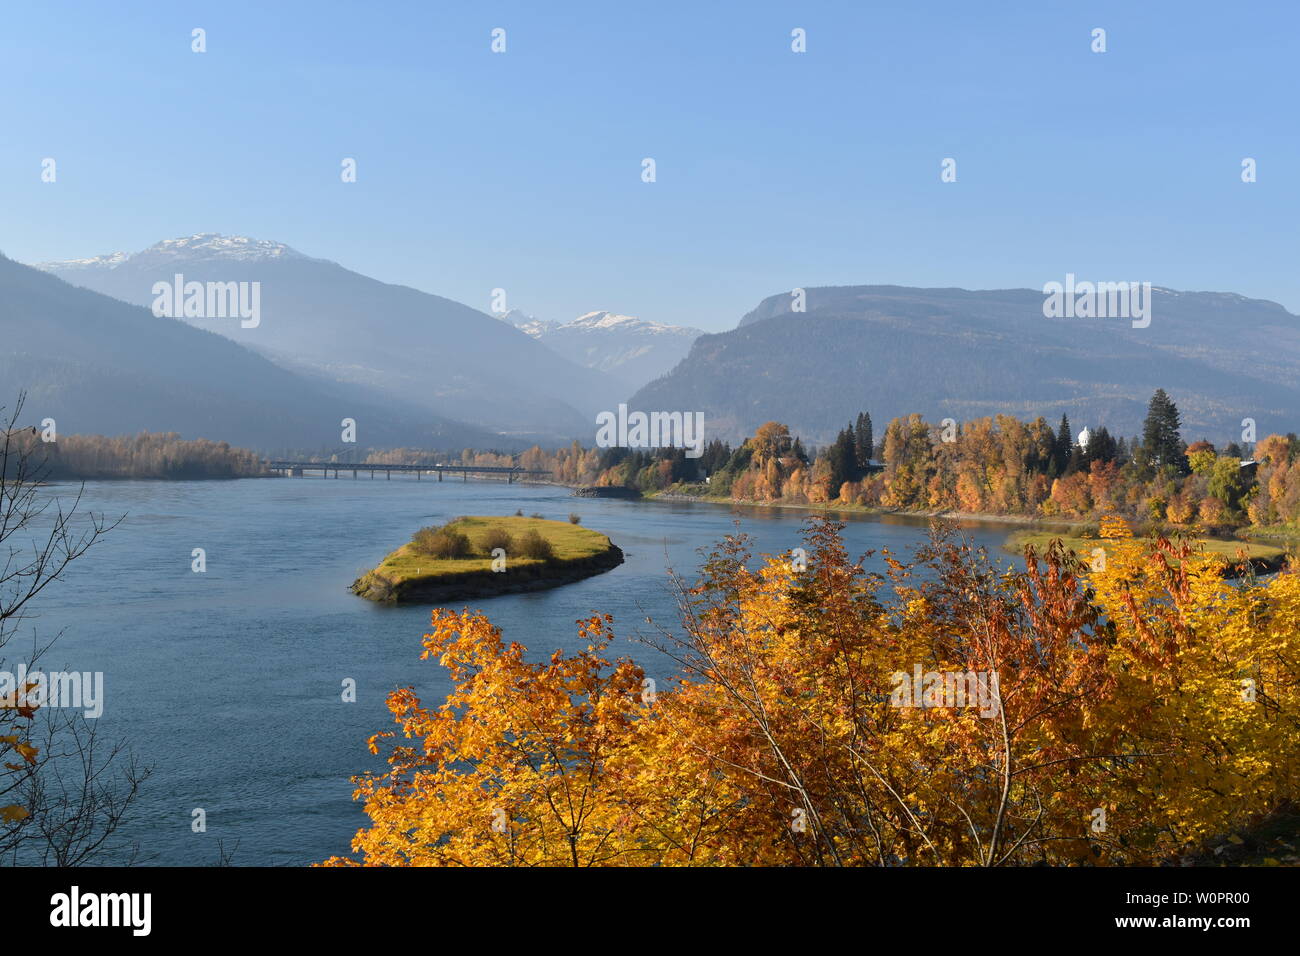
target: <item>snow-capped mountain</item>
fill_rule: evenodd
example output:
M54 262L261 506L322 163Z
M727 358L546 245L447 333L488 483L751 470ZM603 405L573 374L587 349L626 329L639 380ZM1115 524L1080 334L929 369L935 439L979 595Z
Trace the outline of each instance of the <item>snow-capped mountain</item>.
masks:
M137 253L118 252L87 258L37 263L33 266L46 272L63 273L117 269L129 263L134 267L146 268L177 263L222 260L233 262L251 262L269 260L310 259L284 243L241 236L225 236L215 233L203 233L187 237L164 240Z
M55 262L34 264L34 267L46 271L53 271L57 269L70 272L80 270L103 269L110 269L124 262L130 258L130 254L125 252L117 252L111 254L79 259L72 259Z
M540 339L543 335L560 327L562 323L551 321L541 320L518 309L513 309L505 313L497 315L498 318L507 323L512 325L536 339Z
M632 392L669 371L689 353L692 344L703 332L697 329L664 324L608 311L592 311L566 323L543 320L516 309L499 317L573 362L609 373Z
M566 360L535 339L467 305L403 286L379 282L328 260L309 257L280 242L208 233L162 241L139 252L41 264L37 267L79 286L141 306L175 303L181 296L154 292L156 284L174 288L176 274L183 275L185 289L196 283L206 290L191 312L189 292L184 292L185 308L170 312L184 322L231 339L294 372L364 387L395 408L415 405L441 416L508 434L562 440L590 433L594 415L631 391L601 371ZM257 288L258 319L247 322L227 310L204 308L217 286Z
M71 274L71 283L0 256L0 380L12 392L25 389L32 398L37 421L48 415L69 433L120 435L146 430L227 441L282 457L341 448L339 422L346 415L366 424L363 447L419 446L448 448L500 447L510 441L497 434L434 415L410 402L399 404L364 389L290 371L234 342L77 285L78 278L115 273L92 267Z

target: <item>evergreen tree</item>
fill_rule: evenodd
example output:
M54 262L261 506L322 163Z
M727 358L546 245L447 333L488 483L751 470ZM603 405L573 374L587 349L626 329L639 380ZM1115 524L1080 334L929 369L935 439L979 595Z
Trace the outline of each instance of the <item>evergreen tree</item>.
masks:
M703 454L699 460L699 465L702 475L711 475L724 467L731 456L731 450L728 444L715 438L707 443Z
M856 480L857 460L853 427L850 426L838 433L836 440L827 452L831 478L832 494L838 495L839 488L844 482Z
M1180 471L1185 471L1184 446L1179 432L1181 424L1180 417L1176 406L1163 389L1157 389L1150 402L1144 425L1141 452L1141 463L1148 471L1172 465Z
M858 415L855 427L855 439L858 477L860 478L868 472L870 461L873 455L874 443L872 422L869 413L862 412Z
M793 443L792 450L792 455L806 466L810 460L800 438L796 436Z
M1062 474L1064 476L1071 475L1081 470L1085 470L1088 464L1086 452L1082 446L1072 444L1068 459Z
M1090 436L1086 451L1086 463L1089 467L1093 461L1108 462L1116 461L1119 456L1119 449L1115 440L1104 426Z
M1061 476L1065 474L1070 460L1074 444L1067 415L1063 414L1053 446L1054 476Z

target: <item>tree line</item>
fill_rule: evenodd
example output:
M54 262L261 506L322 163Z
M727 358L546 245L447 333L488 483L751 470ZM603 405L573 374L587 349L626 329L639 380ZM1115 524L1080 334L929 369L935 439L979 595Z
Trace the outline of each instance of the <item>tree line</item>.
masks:
M767 422L737 448L716 440L708 443L700 459L687 459L681 449L583 449L577 442L559 451L530 450L519 457L519 463L552 471L558 481L632 487L648 492L676 489L696 494L736 500L945 512L1079 518L1119 513L1135 520L1216 527L1300 525L1300 441L1295 434L1269 435L1244 447L1233 442L1219 449L1205 439L1186 444L1176 403L1161 389L1150 400L1141 435L1125 438L1100 427L1077 436L1065 414L1054 427L1041 417L1029 422L1002 414L963 422L930 422L916 414L891 420L879 435L865 410L843 428L831 444L811 451L781 422ZM509 455L492 459L510 463Z
M133 436L65 435L46 442L37 428L20 428L12 431L11 439L40 471L42 478L51 480L139 478L158 479L204 479L253 477L267 474L258 453L205 439L184 439L175 433L140 433Z
M577 441L556 450L535 447L516 455L465 449L460 460L471 465L513 465L550 471L557 482L628 487L647 493L666 491L745 501L1092 520L1104 514L1119 514L1138 521L1228 529L1248 525L1289 530L1300 524L1300 439L1293 433L1217 447L1203 439L1186 444L1176 402L1161 388L1152 396L1141 433L1127 438L1100 427L1088 430L1084 441L1064 414L1054 426L1041 417L1028 422L1008 415L934 423L917 414L893 419L878 430L867 411L860 412L826 447L810 448L782 422L766 422L736 448L721 440L708 441L700 458L687 458L683 449L585 448ZM401 450L384 454L384 460L409 460Z

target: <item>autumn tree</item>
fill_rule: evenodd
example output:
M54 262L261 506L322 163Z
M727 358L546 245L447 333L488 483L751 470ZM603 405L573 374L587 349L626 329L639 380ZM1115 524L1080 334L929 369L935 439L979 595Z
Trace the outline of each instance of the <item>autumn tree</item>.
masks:
M1233 457L1224 456L1217 459L1209 473L1207 488L1209 494L1221 500L1229 513L1237 512L1241 508L1242 500L1248 489L1248 482L1244 475L1240 459Z
M765 465L768 461L780 459L791 453L791 436L787 426L773 420L758 427L751 441L753 460L760 465Z
M388 703L404 737L418 739L418 746L393 746L389 773L361 778L358 791L373 825L357 835L352 847L367 865L593 865L647 862L646 852L638 850L638 822L622 809L615 782L606 772L609 762L635 741L631 733L637 715L644 712L642 671L627 659L611 662L603 656L611 638L608 618L594 617L581 623L586 649L569 658L557 653L543 663L528 662L523 645L503 642L500 631L480 615L439 609L433 613L433 630L425 636L423 658L436 658L449 672L455 689L439 706L426 707L410 688L393 692ZM387 731L370 739L371 752L396 734Z
M409 688L393 693L389 705L408 744L391 748L391 772L358 780L371 824L356 835L355 857L331 863L470 865L918 865L1153 864L1294 799L1300 779L1300 674L1300 576L1286 572L1264 585L1235 586L1223 578L1223 560L1162 538L1140 542L1118 518L1103 521L1105 561L1084 561L1055 541L1044 552L1026 549L1023 569L1006 568L941 525L911 563L884 553L884 573L871 572L846 552L837 522L811 518L801 554L754 556L744 535L730 536L707 556L697 583L678 582L682 621L647 640L670 660L677 676L659 690L630 659L611 659L609 618L581 621L582 652L535 662L475 612L435 611L424 651L451 671L453 691L439 707L426 708Z

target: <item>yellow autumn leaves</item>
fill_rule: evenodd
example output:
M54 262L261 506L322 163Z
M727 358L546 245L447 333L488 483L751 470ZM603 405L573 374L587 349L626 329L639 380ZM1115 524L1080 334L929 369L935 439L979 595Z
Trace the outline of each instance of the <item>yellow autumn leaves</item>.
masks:
M435 611L423 654L448 669L454 688L444 703L428 708L407 688L389 698L398 730L372 738L372 748L389 747L390 771L357 780L370 822L337 865L924 865L1133 864L1158 862L1268 811L1296 793L1300 756L1300 577L1282 573L1265 585L1225 582L1217 560L1168 542L1138 542L1114 526L1105 569L1094 573L1056 546L1009 571L943 530L909 563L885 554L885 573L871 574L845 552L837 524L813 518L807 532L807 568L778 555L754 564L743 537L729 539L706 561L698 585L681 588L682 622L657 641L677 676L656 687L630 658L611 656L612 620L598 615L580 623L581 653L538 660L475 612ZM896 674L996 674L997 707L897 705Z
M0 775L0 798L17 787L11 783L4 778L20 775L36 764L39 750L19 733L0 734L0 765L10 773ZM37 685L33 684L0 697L0 726L7 725L22 726L25 731L25 724L34 714L37 708L25 702L25 694ZM20 804L0 804L0 822L7 824L17 824L31 816L29 810ZM22 763L4 759L10 752L22 758Z

